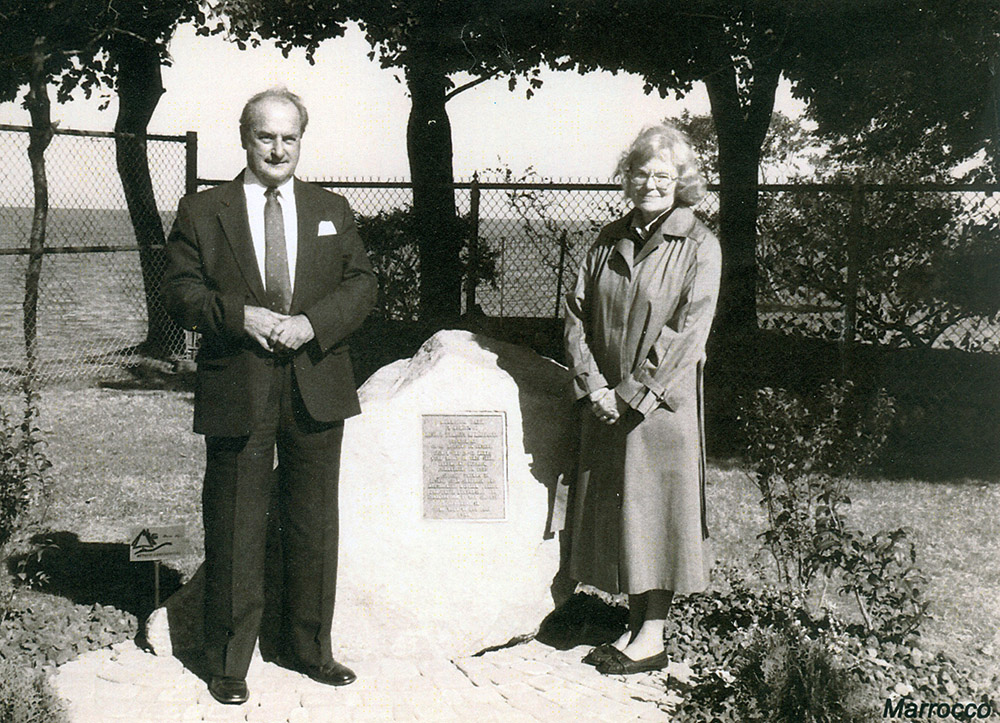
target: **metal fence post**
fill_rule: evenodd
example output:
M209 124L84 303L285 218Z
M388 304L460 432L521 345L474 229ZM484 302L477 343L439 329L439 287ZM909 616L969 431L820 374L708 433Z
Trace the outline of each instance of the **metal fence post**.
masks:
M560 251L557 272L557 279L554 318L558 318L561 305L564 273L565 259L567 248L568 234L567 229L564 228L561 233L559 241Z
M189 195L198 192L197 131L188 131L185 135L185 194ZM196 356L200 343L200 334L189 330L184 330L184 351L181 359L175 361L179 370L186 365L189 369Z
M197 161L197 132L193 131L188 131L185 135L186 163L185 164L185 193L190 195L198 191Z
M466 314L472 314L476 307L476 287L478 282L479 268L478 250L480 191L478 172L474 172L470 188L470 219L471 223L469 243L468 262L468 268L466 276Z
M841 360L842 372L849 377L853 370L853 357L857 320L857 302L860 267L859 254L863 229L864 190L860 179L856 179L851 187L849 231L846 248L847 277L844 297L844 315L841 348Z

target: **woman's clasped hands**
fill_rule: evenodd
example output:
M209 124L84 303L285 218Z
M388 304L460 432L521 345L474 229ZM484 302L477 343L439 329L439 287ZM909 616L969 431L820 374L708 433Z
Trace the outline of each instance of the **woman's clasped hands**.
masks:
M626 409L627 405L616 393L612 388L606 387L594 391L589 396L592 412L598 420L605 424L611 425L617 422Z

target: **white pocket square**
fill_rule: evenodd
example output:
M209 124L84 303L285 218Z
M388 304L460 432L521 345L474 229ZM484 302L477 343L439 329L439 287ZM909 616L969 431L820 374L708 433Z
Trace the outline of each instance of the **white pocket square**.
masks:
M320 221L318 226L317 235L321 236L326 235L333 235L337 234L336 228L332 221L326 220Z

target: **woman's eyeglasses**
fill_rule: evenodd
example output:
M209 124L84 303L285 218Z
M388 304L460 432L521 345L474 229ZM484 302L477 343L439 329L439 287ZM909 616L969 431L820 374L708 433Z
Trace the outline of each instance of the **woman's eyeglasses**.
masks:
M678 180L678 177L663 173L650 174L639 172L629 174L630 183L636 186L644 186L650 179L657 188L665 188Z

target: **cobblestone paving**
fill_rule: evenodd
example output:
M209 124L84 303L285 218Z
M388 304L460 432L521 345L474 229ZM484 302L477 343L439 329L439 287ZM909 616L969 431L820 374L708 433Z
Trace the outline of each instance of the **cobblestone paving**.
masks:
M670 721L666 710L675 702L663 687L667 674L684 679L692 673L683 663L672 663L667 671L630 676L604 676L579 661L588 648L581 647L560 651L533 641L478 655L449 659L412 645L399 657L344 648L337 657L357 671L358 681L344 688L331 688L262 660L256 654L247 678L251 699L242 706L222 706L211 698L204 683L173 657L151 655L129 641L86 654L60 667L54 678L56 690L66 703L71 723L101 723L119 721L134 723L183 723L201 721L264 723L323 723L363 721L473 721L480 723L587 721Z

